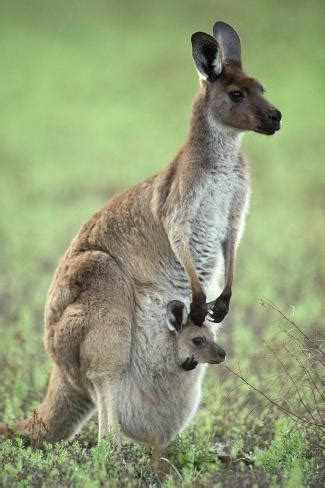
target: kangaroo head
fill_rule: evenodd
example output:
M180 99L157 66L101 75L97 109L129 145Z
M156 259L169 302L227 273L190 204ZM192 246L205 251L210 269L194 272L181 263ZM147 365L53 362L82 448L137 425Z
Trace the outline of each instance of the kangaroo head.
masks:
M181 362L193 356L198 363L203 363L218 364L225 360L226 352L215 342L213 333L207 325L197 326L192 322L184 304L180 301L176 300L171 300L167 306L167 327L175 336L177 350L178 356Z
M192 35L192 54L201 82L201 89L206 101L209 114L217 123L242 131L249 130L269 135L273 134L280 128L281 112L274 107L264 96L264 89L261 83L255 79L246 75L242 69L241 60L241 48L239 36L231 26L223 22L216 22L213 29L213 37L203 32L197 32Z

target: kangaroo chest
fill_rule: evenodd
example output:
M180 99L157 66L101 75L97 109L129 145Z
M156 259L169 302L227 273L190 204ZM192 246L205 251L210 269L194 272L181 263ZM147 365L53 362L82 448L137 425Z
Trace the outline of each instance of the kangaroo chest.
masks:
M239 163L238 155L232 161L228 161L220 168L213 169L203 177L201 181L193 182L197 187L196 195L197 201L192 203L194 209L189 219L190 229L189 245L196 271L210 300L214 299L220 291L219 282L224 262L222 254L222 243L227 239L232 223L231 215L235 212L238 218L242 220L244 213L247 189L247 181L243 169ZM169 299L179 298L189 305L191 297L191 292L187 275L184 269L172 253L169 264L164 268L163 273L166 277L167 287L166 292Z
M199 204L196 212L191 221L191 227L190 248L199 277L207 285L209 280L215 273L222 264L222 259L220 259L221 245L227 238L229 233L230 221L230 216L234 199L234 195L241 183L239 176L234 171L230 171L215 172L208 177L206 184L203 188L199 197Z

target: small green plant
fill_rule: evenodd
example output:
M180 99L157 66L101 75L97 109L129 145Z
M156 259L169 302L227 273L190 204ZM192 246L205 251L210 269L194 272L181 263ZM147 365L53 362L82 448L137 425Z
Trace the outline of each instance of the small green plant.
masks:
M308 444L305 430L294 421L283 417L279 419L275 422L275 429L274 436L267 450L256 449L255 454L257 464L261 464L265 470L271 474L281 471L283 479L286 487L296 486L297 488L304 486L308 486L310 482L315 480L315 463L313 459L308 459Z

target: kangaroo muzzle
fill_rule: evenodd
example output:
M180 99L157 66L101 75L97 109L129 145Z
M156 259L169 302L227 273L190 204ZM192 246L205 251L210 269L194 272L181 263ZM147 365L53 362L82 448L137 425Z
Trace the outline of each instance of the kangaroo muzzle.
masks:
M210 361L209 360L209 364L218 364L222 363L225 359L226 357L226 353L224 349L222 348L217 344L213 344L211 348L212 349L211 354L212 352L212 357Z

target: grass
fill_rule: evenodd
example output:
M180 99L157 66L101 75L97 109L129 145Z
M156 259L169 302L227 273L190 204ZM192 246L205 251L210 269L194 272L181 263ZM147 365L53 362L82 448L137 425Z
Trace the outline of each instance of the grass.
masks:
M0 245L0 418L9 421L32 412L42 398L51 365L42 348L42 308L55 265L80 225L113 193L159 170L169 161L185 137L192 98L198 85L191 57L189 37L194 30L210 30L214 20L223 19L238 27L242 40L245 70L262 80L270 100L284 112L283 129L273 138L247 134L244 145L250 160L253 194L245 235L241 245L232 308L219 340L228 352L228 365L262 388L274 381L271 392L276 397L281 380L278 362L264 344L278 341L284 325L277 314L259 305L262 297L270 299L312 337L319 339L324 313L325 262L324 177L323 29L324 7L322 2L269 2L189 1L93 2L31 1L23 4L17 0L0 2L1 101L0 140ZM145 448L125 440L122 456L114 451L109 439L96 448L96 422L91 422L74 443L50 445L35 451L14 439L0 442L0 485L8 487L51 486L179 486L275 486L294 487L323 485L320 458L320 432L304 428L268 404L224 368L211 368L205 383L202 405L191 427L171 445L168 456L175 468L174 476L165 477L149 469Z

